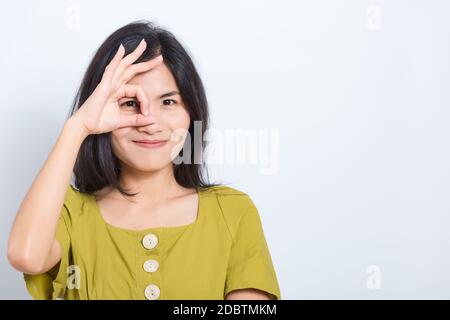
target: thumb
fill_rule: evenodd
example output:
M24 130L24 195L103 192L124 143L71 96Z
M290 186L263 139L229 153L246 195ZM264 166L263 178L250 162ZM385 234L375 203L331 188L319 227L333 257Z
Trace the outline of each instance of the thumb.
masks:
M145 126L154 123L154 120L152 116L145 116L139 113L140 114L121 114L118 128L133 126Z

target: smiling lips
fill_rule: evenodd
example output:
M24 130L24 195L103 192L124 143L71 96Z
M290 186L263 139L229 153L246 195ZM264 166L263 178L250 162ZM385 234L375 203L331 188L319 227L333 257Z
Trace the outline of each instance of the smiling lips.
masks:
M162 146L166 144L167 142L167 140L138 140L134 141L133 139L133 143L134 142L138 145L145 148L157 148Z

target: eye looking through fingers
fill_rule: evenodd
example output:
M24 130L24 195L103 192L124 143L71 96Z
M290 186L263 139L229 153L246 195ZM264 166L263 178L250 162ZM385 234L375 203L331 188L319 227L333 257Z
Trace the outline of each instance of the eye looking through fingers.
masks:
M122 107L129 107L136 108L140 106L140 103L138 101L134 100L130 100L123 102L119 105Z

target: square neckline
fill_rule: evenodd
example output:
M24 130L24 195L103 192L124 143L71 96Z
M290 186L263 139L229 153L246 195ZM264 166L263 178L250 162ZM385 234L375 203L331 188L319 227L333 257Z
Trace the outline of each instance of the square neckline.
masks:
M202 216L202 195L203 191L201 188L197 188L197 192L198 197L197 204L197 212L196 219L192 223L183 225L175 226L165 226L153 227L142 229L130 229L117 226L111 224L105 220L102 214L96 198L94 194L89 194L89 198L90 198L94 208L95 214L100 220L102 224L103 224L109 228L133 234L140 234L147 233L155 231L172 231L181 230L192 227L198 224L200 219Z

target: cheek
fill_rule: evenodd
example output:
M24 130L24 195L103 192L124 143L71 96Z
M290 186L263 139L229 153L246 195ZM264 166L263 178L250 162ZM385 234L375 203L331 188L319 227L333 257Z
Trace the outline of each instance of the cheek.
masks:
M122 139L122 138L127 136L132 130L132 128L130 127L125 127L117 129L116 129L111 132L111 136L116 140L118 140Z
M171 156L172 160L174 155L178 154L184 145L186 137L187 137L190 124L190 117L188 112L184 109L172 113L164 120L170 132L170 140L171 138L170 146L170 150Z
M188 129L190 124L190 117L188 113L185 109L180 109L180 110L176 112L171 114L166 120L169 127L172 131L179 129Z
M132 129L128 127L117 129L111 132L111 143L112 149L114 154L120 158L120 156L119 155L123 153L124 144L126 143L126 137L130 135L129 134Z

